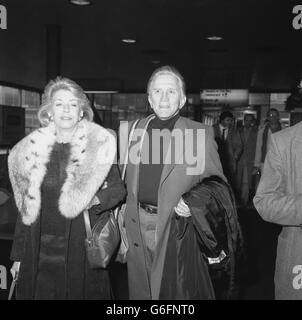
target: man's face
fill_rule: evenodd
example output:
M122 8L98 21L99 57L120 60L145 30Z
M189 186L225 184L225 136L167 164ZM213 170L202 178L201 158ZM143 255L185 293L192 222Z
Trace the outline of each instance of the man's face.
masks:
M244 121L244 126L247 128L253 127L255 123L254 118L254 117L250 115L246 115L248 116L245 116Z
M186 101L186 97L182 93L179 81L173 74L160 74L152 81L148 98L151 107L159 118L163 120L166 120L173 117L184 105Z
M228 117L224 118L221 122L222 126L229 128L233 127L232 126L233 120L231 117Z
M279 121L279 117L277 112L275 111L270 111L267 118L268 118L269 122L269 123L274 124L275 124Z

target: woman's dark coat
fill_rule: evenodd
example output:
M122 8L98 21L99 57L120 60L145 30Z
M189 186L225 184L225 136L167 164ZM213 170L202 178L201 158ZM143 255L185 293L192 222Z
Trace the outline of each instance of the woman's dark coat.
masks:
M66 268L67 290L67 299L108 299L112 298L108 270L102 269L91 269L87 262L84 240L86 235L82 213L80 215L73 219L68 219L66 225L66 235L68 246L66 259L67 263ZM19 277L17 287L17 299L33 299L35 282L34 276L37 272L37 268L40 238L40 217L32 226L27 226L23 224L19 215L16 225L15 234L11 256L11 260L16 261L22 261L19 273ZM99 214L109 214L109 209L115 206L124 199L126 194L124 186L121 180L117 166L113 165L106 180L108 184L107 188L98 192L97 195L101 204L93 207L89 211L91 223L94 226Z

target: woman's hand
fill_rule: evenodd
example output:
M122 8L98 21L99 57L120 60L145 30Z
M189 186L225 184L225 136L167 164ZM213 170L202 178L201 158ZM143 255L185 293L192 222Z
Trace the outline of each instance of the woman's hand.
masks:
M16 261L15 261L12 266L10 270L11 274L14 280L15 279L19 276L18 275L20 267L20 262Z
M86 209L88 210L93 207L93 206L101 204L100 203L100 202L97 196L94 196L90 203L88 205Z

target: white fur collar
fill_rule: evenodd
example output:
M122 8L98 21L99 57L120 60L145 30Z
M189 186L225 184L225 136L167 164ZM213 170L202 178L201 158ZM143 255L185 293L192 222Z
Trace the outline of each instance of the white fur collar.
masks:
M115 137L102 127L94 123L82 120L79 124L71 142L71 153L67 168L67 177L62 188L59 200L59 209L61 214L67 218L73 218L77 216L86 208L97 191L101 187L107 176L115 157L116 151L116 142ZM10 153L8 161L10 178L12 185L17 206L22 216L23 224L30 225L37 220L41 206L41 192L40 188L46 173L46 166L49 161L50 155L54 144L56 140L55 129L53 124L46 127L36 130L24 138L14 147Z

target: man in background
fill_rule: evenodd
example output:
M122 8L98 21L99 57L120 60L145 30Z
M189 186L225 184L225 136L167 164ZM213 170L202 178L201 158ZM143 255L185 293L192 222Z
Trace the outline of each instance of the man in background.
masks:
M254 164L255 168L255 172L257 170L261 172L263 168L265 158L268 148L268 146L270 143L272 133L278 132L282 129L281 124L279 120L279 112L277 109L271 108L273 109L269 109L266 115L267 116L267 120L264 126L259 129L257 137L256 151Z
M222 165L224 174L236 195L237 192L236 181L236 175L237 163L242 153L243 149L241 138L234 126L234 117L232 113L228 111L221 112L219 119L219 123L213 126L214 130L215 137L218 147L218 151Z
M238 162L237 173L237 184L239 192L238 193L238 198L242 206L247 206L248 202L254 195L253 174L256 146L258 129L256 125L256 120L254 114L248 113L244 115L244 126L238 129L239 134L243 143L243 152Z

